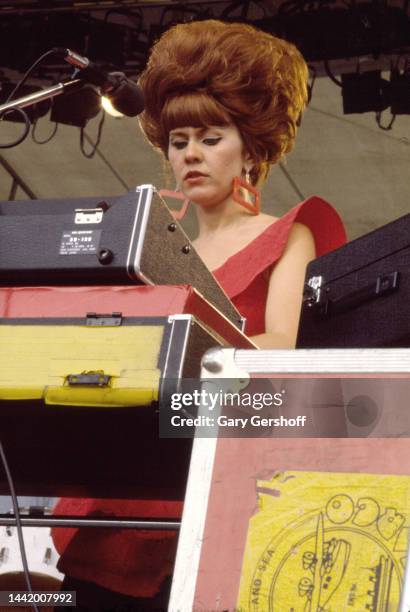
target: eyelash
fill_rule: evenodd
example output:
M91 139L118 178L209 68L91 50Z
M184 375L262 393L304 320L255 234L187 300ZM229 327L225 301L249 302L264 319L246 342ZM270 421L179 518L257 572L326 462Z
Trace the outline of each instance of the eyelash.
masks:
M220 141L222 137L210 137L204 139L203 142L209 146L213 146L217 145ZM176 148L176 149L181 150L186 146L187 142L188 141L173 141L175 142L171 142L171 145Z
M210 138L206 138L203 142L208 145L213 146L219 143L221 139L221 137L214 137Z
M186 141L173 141L175 142L171 142L171 144L174 148L179 149L183 149L186 144Z

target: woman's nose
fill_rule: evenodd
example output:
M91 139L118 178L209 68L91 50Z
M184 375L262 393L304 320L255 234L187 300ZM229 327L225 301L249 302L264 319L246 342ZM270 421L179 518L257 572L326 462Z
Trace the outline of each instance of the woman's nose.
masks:
M189 140L185 149L185 159L188 161L196 161L200 159L202 154L200 145L194 140Z

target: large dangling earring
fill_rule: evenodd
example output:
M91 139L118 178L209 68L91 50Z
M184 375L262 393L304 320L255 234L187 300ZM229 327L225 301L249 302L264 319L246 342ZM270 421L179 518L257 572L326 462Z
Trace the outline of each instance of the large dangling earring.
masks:
M189 203L189 199L177 188L175 191L167 189L162 189L157 192L162 197L167 197L183 201L182 207L178 210L174 210L170 209L170 211L174 219L179 221L183 219L187 211Z
M258 215L260 212L260 193L258 189L251 184L250 174L249 170L246 170L245 175L245 181L240 177L234 177L233 182L233 189L232 196L233 200L242 206L254 215Z

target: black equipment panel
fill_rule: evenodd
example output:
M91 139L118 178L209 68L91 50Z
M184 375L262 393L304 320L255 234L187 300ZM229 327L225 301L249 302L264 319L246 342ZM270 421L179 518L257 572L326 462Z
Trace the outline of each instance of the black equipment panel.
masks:
M121 197L4 202L0 202L0 286L76 285L119 285L140 284L167 285L190 284L234 324L242 329L242 318L225 293L198 255L181 227L173 218L165 203L152 185L143 185Z
M410 213L401 218L353 241L342 247L311 262L307 268L304 297L297 342L297 348L341 348L410 347L410 318L409 314L410 292Z

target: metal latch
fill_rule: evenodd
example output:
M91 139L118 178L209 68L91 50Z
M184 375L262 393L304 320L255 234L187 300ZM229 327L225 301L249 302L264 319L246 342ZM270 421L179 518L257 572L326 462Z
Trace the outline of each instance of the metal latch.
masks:
M322 296L322 289L324 284L324 280L323 276L314 276L309 278L305 286L303 298L303 302L310 308L315 305L320 304Z
M111 378L109 375L105 375L103 371L97 372L83 372L79 374L72 374L67 376L66 380L69 386L91 386L104 387L108 386Z
M93 209L75 209L75 224L97 224L101 222L103 218L104 212L103 208L97 208Z
M324 289L322 277L312 277L308 282L308 292L305 288L304 302L306 302L308 307L314 307L315 313L323 317L327 317L352 310L352 309L360 306L364 303L386 296L398 290L400 276L398 271L394 271L377 276L375 280L365 285L343 294L332 298L330 286Z
M100 314L92 312L86 314L86 326L120 326L122 323L122 312L114 312L110 314Z

